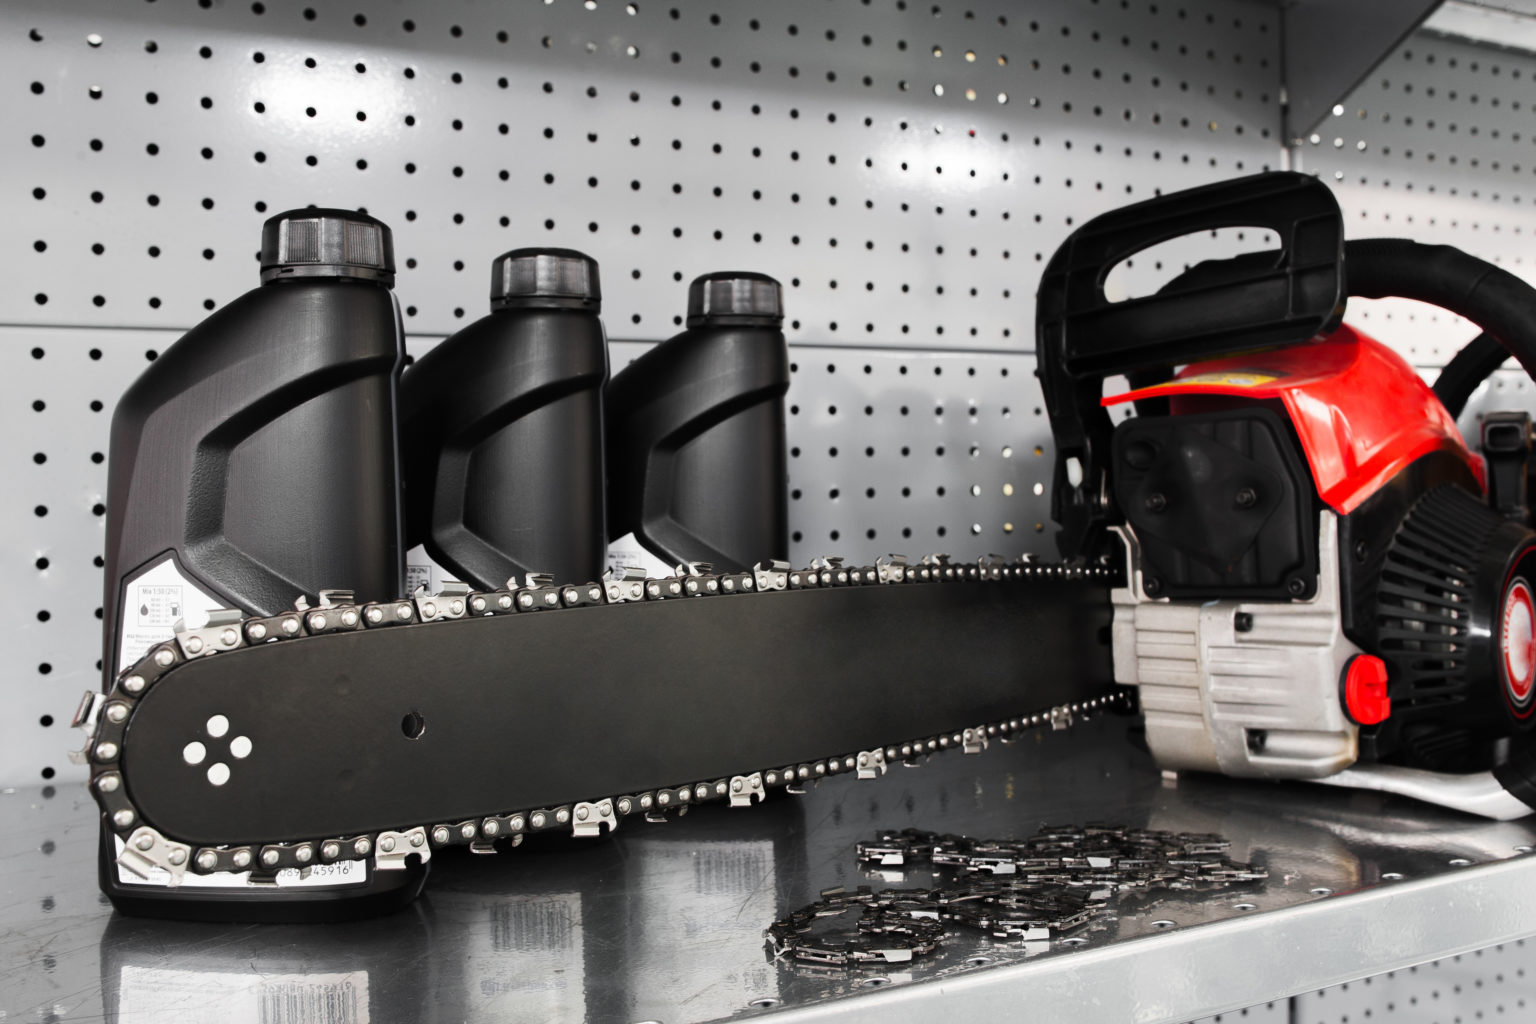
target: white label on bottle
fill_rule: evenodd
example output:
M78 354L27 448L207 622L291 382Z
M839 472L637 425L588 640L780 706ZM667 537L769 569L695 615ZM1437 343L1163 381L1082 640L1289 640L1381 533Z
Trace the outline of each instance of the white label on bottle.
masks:
M219 1021L223 1024L298 1024L322 1019L330 1024L369 1024L369 971L313 973L301 969L273 970L269 965L253 962L246 971L220 971L123 964L118 977L118 1016L124 1024L156 1021L185 1020Z
M406 594L414 594L418 587L424 587L427 593L436 594L441 592L445 583L452 582L459 582L451 572L435 562L422 545L417 545L408 551L406 557Z
M121 671L136 663L152 647L173 637L175 623L182 619L190 630L206 626L210 611L224 607L225 603L205 592L181 574L172 558L167 557L157 564L129 580L123 593L122 622L117 667Z
M366 862L359 860L348 860L313 865L306 869L288 868L278 871L274 877L277 888L316 888L365 884L368 879ZM180 887L186 889L241 889L252 888L249 884L250 872L222 872L206 875L185 871L181 878ZM160 867L150 867L148 878L142 878L118 864L117 870L119 881L124 884L168 888L171 880L169 873ZM117 852L120 857L125 847L122 837L113 836Z
M630 567L642 569L647 578L665 578L675 575L676 569L655 556L641 544L632 532L610 542L607 552L607 567L617 575L622 576L624 569Z

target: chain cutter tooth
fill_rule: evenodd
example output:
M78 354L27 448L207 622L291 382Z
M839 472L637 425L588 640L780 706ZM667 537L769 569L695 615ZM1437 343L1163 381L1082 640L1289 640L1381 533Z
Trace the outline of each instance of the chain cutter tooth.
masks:
M458 619L471 615L469 605L470 589L467 584L456 581L445 581L439 593L428 593L425 587L418 587L411 597L419 621L424 622Z
M646 579L644 570L637 567L622 567L608 569L604 574L602 582L605 600L610 604L642 601L646 598L645 589Z
M788 561L776 560L757 562L752 570L757 592L780 591L787 589L789 585L788 579L790 567Z
M117 865L142 879L150 880L155 869L160 869L168 875L167 887L175 888L180 885L188 866L191 851L187 845L169 840L156 830L147 826L140 826L127 837L123 850L117 858Z
M245 642L241 627L242 615L238 609L216 609L209 612L207 622L203 627L194 629L187 626L184 619L178 619L173 626L174 639L184 656L189 659L218 653L239 648Z
M374 841L374 865L376 870L403 870L408 866L409 858L414 856L425 862L431 859L432 854L425 828L420 826L402 831L381 831Z
M856 766L857 778L863 780L873 779L885 773L887 764L886 751L877 749L859 752L856 756Z
M574 805L571 816L572 834L577 837L594 837L600 834L604 825L611 831L617 828L618 820L611 800L605 799L597 802L579 802Z

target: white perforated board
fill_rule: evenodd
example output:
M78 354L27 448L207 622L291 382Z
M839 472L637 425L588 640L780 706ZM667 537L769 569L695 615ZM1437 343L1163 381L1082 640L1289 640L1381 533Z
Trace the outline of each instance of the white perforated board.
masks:
M1278 164L1278 23L1272 7L1215 0L1192 4L797 2L752 7L691 3L409 4L169 3L128 7L96 1L7 11L0 116L9 146L7 235L0 247L14 280L0 300L0 321L185 327L253 283L256 215L308 204L363 206L395 227L409 330L444 333L484 308L488 258L515 245L560 244L589 250L603 265L612 332L664 337L682 310L677 279L735 264L776 274L788 285L791 340L1027 349L1038 266L1074 224L1118 202Z

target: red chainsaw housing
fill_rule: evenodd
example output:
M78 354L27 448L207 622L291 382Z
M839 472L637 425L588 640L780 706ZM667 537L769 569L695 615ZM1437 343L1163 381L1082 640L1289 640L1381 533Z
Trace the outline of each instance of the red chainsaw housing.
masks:
M1103 398L1104 407L1145 398L1169 397L1172 414L1208 412L1213 404L1227 405L1234 398L1250 401L1277 401L1283 406L1297 434L1321 501L1341 515L1350 513L1409 464L1434 451L1446 451L1463 461L1486 491L1485 468L1481 458L1467 449L1454 421L1429 386L1402 357L1383 344L1353 328L1344 325L1319 342L1185 366L1172 381Z

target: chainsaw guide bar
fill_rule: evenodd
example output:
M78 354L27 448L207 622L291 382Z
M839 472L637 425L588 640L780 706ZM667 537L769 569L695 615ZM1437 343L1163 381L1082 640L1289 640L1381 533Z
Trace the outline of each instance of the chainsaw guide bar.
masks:
M703 801L748 806L772 788L796 789L836 774L875 778L890 766L956 747L970 754L1034 728L1063 729L1094 712L1132 709L1131 691L1113 686L1109 645L1111 568L988 559L961 565L933 555L914 565L895 555L865 568L821 558L805 571L765 562L749 573L713 574L704 567L682 567L675 577L554 586L539 577L516 589L476 593L462 587L394 602L361 604L334 590L281 615L250 618L218 611L202 629L182 629L119 675L108 694L88 694L76 722L87 729L91 787L115 842L118 879L162 886L352 885L429 860L434 849L461 844L482 853L520 843L528 833L561 830L592 837L636 814L655 820Z

